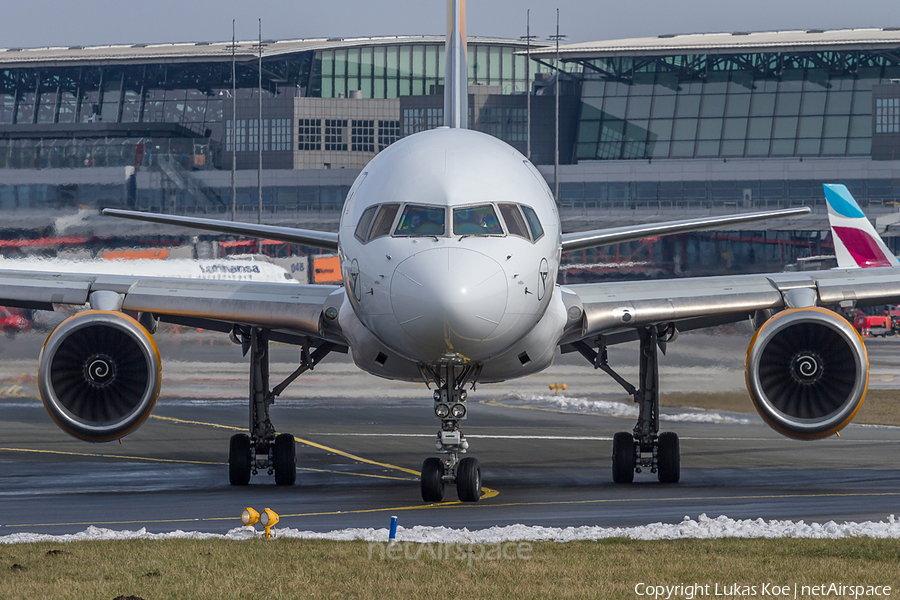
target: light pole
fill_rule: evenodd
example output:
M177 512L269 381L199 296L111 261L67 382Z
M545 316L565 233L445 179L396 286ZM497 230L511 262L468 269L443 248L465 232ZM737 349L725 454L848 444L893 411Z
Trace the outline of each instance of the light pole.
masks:
M526 156L530 161L531 157L531 141L530 137L531 119L531 89L530 66L530 42L538 37L530 35L530 8L526 14L526 36L520 37L520 39L526 41L526 93L527 97L526 122Z
M258 89L259 103L258 128L258 135L258 223L262 224L263 203L261 175L262 177L262 147L263 135L262 131L263 125L262 79L262 52L263 46L261 34L261 17L259 22L258 63L259 78Z
M554 163L554 198L558 205L559 201L559 110L560 80L559 43L561 39L564 40L567 36L559 34L559 10L557 7L556 32L555 36L550 36L550 41L555 41L556 47L556 69L555 94L555 140Z
M231 173L232 203L232 212L231 216L232 220L236 220L236 183L235 179L236 165L236 129L237 125L236 112L236 73L235 52L236 48L235 25L235 21L233 18L233 38L231 47L232 55L232 106L231 139L232 162Z

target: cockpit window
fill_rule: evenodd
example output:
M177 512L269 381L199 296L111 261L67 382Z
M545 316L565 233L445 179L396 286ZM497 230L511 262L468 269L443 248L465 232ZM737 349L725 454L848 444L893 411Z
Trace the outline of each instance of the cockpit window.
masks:
M445 211L443 207L415 205L407 205L404 209L394 235L401 236L436 236L443 235L445 231Z
M375 218L368 236L367 241L373 240L377 238L389 235L393 224L394 219L399 209L400 204L383 204L380 208Z
M523 205L521 207L532 233L532 238L535 240L539 239L543 234L543 230L539 220L534 210L530 207Z
M453 210L453 231L455 235L503 235L503 229L492 205L483 205L461 208L457 208Z
M366 209L362 215L359 221L354 234L356 238L365 243L368 230L373 218L378 207L376 206L371 206Z
M508 234L522 237L530 240L529 234L526 225L525 221L517 205L513 204L499 204L500 212L506 224Z

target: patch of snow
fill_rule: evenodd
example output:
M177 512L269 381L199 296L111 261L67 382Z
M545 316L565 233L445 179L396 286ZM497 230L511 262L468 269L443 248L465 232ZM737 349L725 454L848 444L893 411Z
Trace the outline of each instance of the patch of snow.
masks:
M885 521L808 523L804 521L751 519L737 520L724 516L712 518L703 513L695 520L687 516L679 523L657 523L632 527L606 527L588 526L561 528L521 525L499 526L473 531L443 527L416 526L411 528L397 527L397 542L460 544L492 544L514 541L545 541L566 542L580 540L595 540L620 537L641 540L682 539L757 538L791 538L832 539L860 537L900 539L900 521L891 514ZM62 542L100 540L155 539L221 539L242 540L260 538L264 533L251 527L237 527L224 534L178 531L166 533L149 533L144 528L134 531L117 531L93 526L80 533L63 535L52 535L29 533L16 533L0 537L0 544L46 542ZM356 528L325 532L304 531L290 528L280 528L275 531L275 537L345 541L387 542L388 528Z
M553 406L565 410L574 410L594 413L606 416L637 418L639 411L636 405L619 402L602 400L592 400L561 395L521 394L509 394L508 399ZM678 422L750 424L754 421L748 418L734 417L697 408L690 412L668 412L672 409L661 409L660 420L665 421Z

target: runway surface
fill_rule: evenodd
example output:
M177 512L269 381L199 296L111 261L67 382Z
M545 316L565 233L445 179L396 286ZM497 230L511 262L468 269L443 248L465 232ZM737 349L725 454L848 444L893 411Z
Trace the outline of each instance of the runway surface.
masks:
M419 494L418 472L423 459L431 455L438 422L433 416L430 393L421 385L391 383L360 373L345 356L333 357L297 381L271 410L278 431L292 432L298 440L298 481L292 488L277 487L272 476L257 475L245 489L227 484L228 437L247 426L246 364L238 349L215 334L160 335L165 384L152 418L122 443L92 445L70 438L53 424L39 400L34 373L42 338L34 334L0 342L0 536L12 533L74 533L93 525L119 529L226 531L240 524L237 516L246 505L278 511L283 526L320 532L352 527L384 527L394 514L403 526L425 525L475 529L514 524L553 526L625 526L680 521L686 516L841 521L881 520L900 513L897 456L900 428L849 426L837 437L817 442L795 442L773 432L754 414L712 414L686 409L663 409L662 427L681 436L682 478L678 485L662 485L648 472L638 474L633 485L613 485L610 472L611 435L634 426L627 397L609 378L569 354L547 372L521 380L480 388L469 396L470 416L462 426L481 465L487 494L478 504L458 504L454 488L448 486L444 504L424 505ZM749 335L682 335L661 362L662 391L733 391L743 387L743 359ZM869 342L873 387L898 387L893 368L900 356L900 339ZM273 384L290 372L298 350L281 345L273 348ZM633 380L638 349L632 345L611 350L612 363ZM547 387L553 383L567 383L563 397L554 397Z

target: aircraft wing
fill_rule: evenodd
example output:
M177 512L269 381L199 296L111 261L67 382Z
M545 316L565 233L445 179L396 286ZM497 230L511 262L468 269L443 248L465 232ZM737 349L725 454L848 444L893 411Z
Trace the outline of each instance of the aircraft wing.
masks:
M103 215L161 224L182 226L203 230L268 239L320 248L332 251L338 251L338 233L333 233L268 225L244 223L203 218L158 214L116 209L103 209Z
M52 310L52 304L85 305L96 292L112 292L118 295L122 310L150 313L154 315L206 320L287 330L303 335L325 338L321 321L326 306L340 306L340 298L331 298L344 294L340 286L156 278L135 276L120 276L0 270L0 305L47 310Z
M581 331L575 331L564 339L563 343L654 324L674 323L682 331L704 326L743 320L757 311L786 308L803 304L813 298L818 305L834 305L844 301L852 301L858 306L897 303L900 299L900 271L894 267L863 269L840 269L792 273L690 278L659 281L621 282L568 285L562 289L577 295L583 312Z
M811 210L807 207L797 208L691 219L602 229L562 234L562 251L580 250L605 245L643 239L649 237L677 234L738 224L807 215Z

